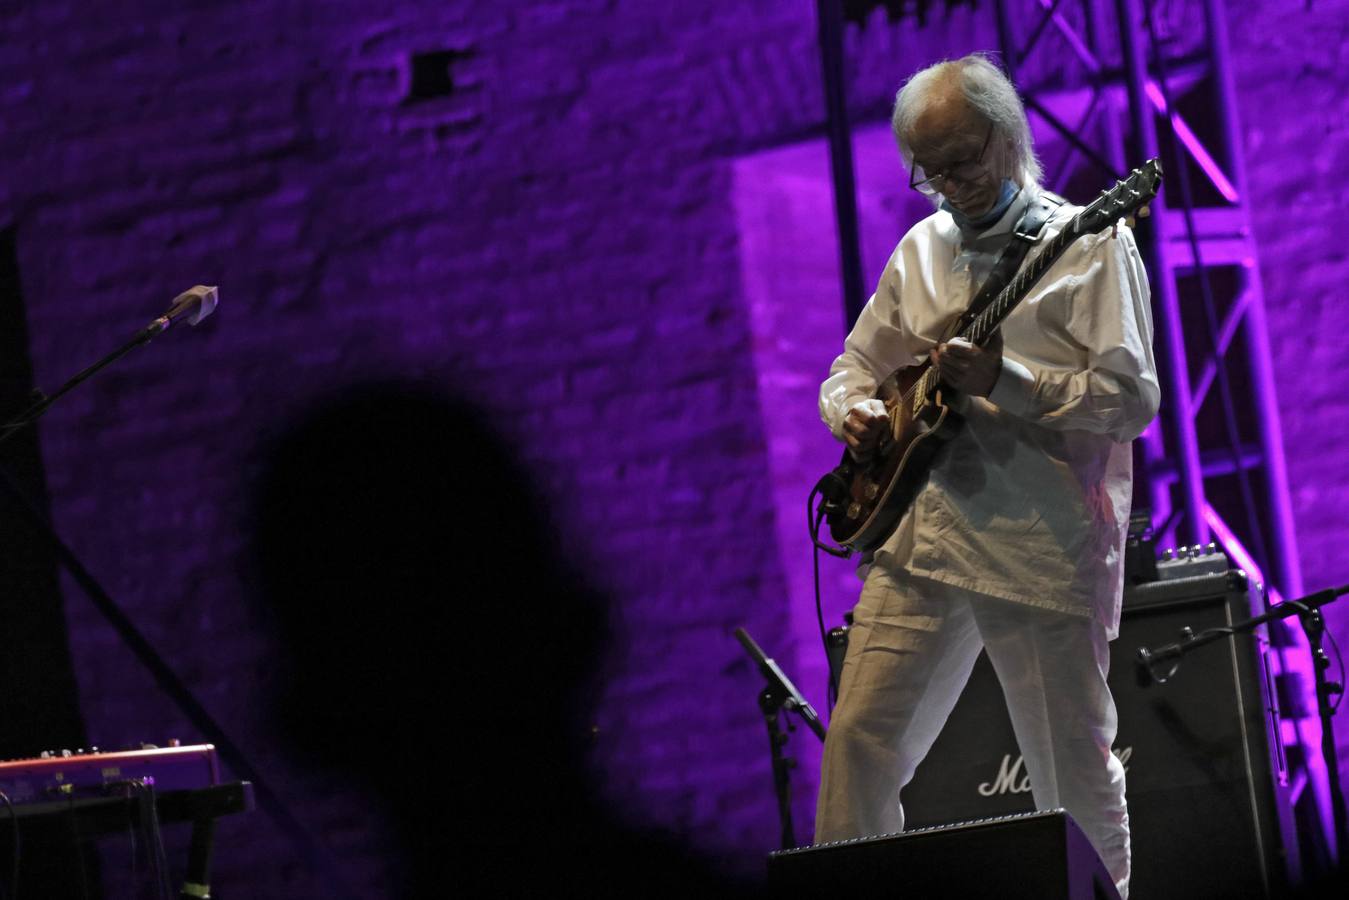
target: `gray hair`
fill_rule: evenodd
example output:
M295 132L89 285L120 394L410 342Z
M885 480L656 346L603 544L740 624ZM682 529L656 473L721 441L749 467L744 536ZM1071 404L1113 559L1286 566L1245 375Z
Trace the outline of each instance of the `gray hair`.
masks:
M908 139L918 118L941 87L953 82L972 109L993 125L996 131L1011 142L1014 158L1012 178L1023 186L1039 184L1043 170L1034 150L1024 108L1014 86L999 68L982 54L972 54L959 59L943 61L916 72L897 93L891 124L901 154L907 166L913 165L913 155Z

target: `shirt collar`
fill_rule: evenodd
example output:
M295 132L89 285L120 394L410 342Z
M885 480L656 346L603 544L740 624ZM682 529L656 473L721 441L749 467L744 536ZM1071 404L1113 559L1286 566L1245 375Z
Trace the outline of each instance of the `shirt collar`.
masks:
M949 212L942 211L952 237L958 239L961 244L968 246L980 245L995 239L1000 239L1011 232L1029 205L1039 193L1035 186L1031 185L1020 188L1005 212L997 221L982 230L968 229L961 228Z

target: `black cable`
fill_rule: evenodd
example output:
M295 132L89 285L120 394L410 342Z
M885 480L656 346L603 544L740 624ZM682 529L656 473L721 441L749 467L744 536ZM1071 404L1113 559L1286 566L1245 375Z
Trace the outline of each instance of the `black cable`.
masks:
M813 573L814 595L817 621L826 663L826 689L825 693L828 710L831 712L837 701L837 692L833 673L828 636L824 621L822 606L822 594L820 582L820 554L822 550L834 556L846 559L851 557L851 549L835 549L822 544L819 538L819 528L826 515L825 505L823 502L818 510L812 508L816 496L822 493L822 485L835 475L831 474L819 482L811 491L807 501L807 523L814 548L813 557Z
M820 486L818 482L808 495L806 511L807 513L807 523L808 533L811 537L813 543L816 543L818 532L818 523L815 517L814 501L816 496L820 493Z
M1153 14L1153 0L1144 0L1142 5L1157 74L1157 82L1165 107L1163 118L1174 173L1181 198L1181 205L1195 273L1198 281L1223 412L1226 436L1252 541L1252 550L1261 566L1269 573L1270 559L1257 515L1249 475L1243 463L1240 444L1240 436L1237 432L1235 405L1225 362L1220 346L1220 332L1211 283L1203 263L1194 217L1194 205L1188 172L1176 138L1172 116L1179 114L1170 90L1164 58ZM1197 530L1200 523L1193 523Z
M813 553L815 605L817 616L817 621L820 632L825 655L826 669L826 689L825 694L827 709L831 712L836 701L827 634L823 618L822 605L822 594L820 586L820 552L818 546Z
M148 799L147 805L149 818L148 835L149 845L154 854L158 886L163 900L172 900L172 888L170 880L170 869L164 845L162 829L158 815L155 791L152 781L147 781L142 787Z
M1178 670L1186 649L1182 648L1172 664L1164 674L1158 674L1155 668L1158 662L1153 659L1145 663L1148 675L1158 684L1165 684ZM1224 635L1233 636L1239 633L1235 628L1224 626L1219 626L1203 630L1197 634L1191 633L1184 637L1183 644L1187 645L1197 641L1203 640L1215 635Z
M13 835L13 849L11 869L9 900L18 900L18 884L21 856L21 844L19 822L16 809L11 799L4 791L0 791L0 799L8 809L11 820Z
M1324 632L1325 636L1329 638L1336 657L1337 665L1339 672L1339 683L1342 688L1337 697L1334 703L1330 708L1331 715L1334 715L1337 711L1344 698L1344 692L1343 688L1345 680L1345 672L1344 661L1332 630L1327 627Z
M130 781L129 785L134 796L137 828L143 837L142 843L147 855L148 872L151 880L158 884L160 877L158 871L158 859L154 851L152 840L149 830L149 811L147 807L147 798L144 782L138 779ZM135 882L135 889L139 892L141 887L139 882Z
M820 584L820 545L818 539L819 526L824 516L823 503L817 513L813 507L815 497L821 492L818 483L808 496L807 505L807 523L813 546L813 576L815 607L817 616L817 622L825 655L826 667L826 703L831 712L834 700L827 634L824 623L822 607L822 594Z
M157 800L152 780L135 779L126 784L135 795L140 829L144 836L144 844L155 889L162 900L172 900L169 865L164 847L162 830L157 810Z
M1320 615L1320 605L1309 606L1297 600L1287 600L1279 605L1292 607L1297 610L1299 618L1302 622L1304 633L1311 634L1307 630L1306 620L1302 617L1309 615ZM1344 662L1337 642L1330 628L1326 627L1323 615L1321 619L1323 624L1320 630L1322 635L1329 638L1336 657L1337 667L1340 673L1339 682L1343 688L1345 676ZM1333 705L1330 706L1330 714L1334 715L1343 701L1344 693L1342 689ZM1315 657L1315 648L1308 646L1313 656L1313 667L1321 665ZM1334 597L1346 591L1342 588L1335 591Z
M136 837L135 819L132 810L132 802L136 797L133 782L126 782L121 785L124 789L124 797L127 802L126 807L126 827L131 849L131 883L134 885L138 883L139 875L139 844Z
M81 835L73 790L67 794L67 818L70 827L80 881L82 900L89 900L89 890Z

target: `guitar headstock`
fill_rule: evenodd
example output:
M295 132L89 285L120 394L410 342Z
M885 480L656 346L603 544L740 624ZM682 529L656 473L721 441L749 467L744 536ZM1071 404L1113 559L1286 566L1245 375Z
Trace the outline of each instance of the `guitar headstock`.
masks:
M1098 198L1081 212L1067 228L1075 234L1086 234L1099 232L1125 217L1132 223L1133 217L1146 217L1149 213L1148 205L1155 196L1163 174L1160 160L1154 157L1140 167L1134 169L1126 179L1117 183L1113 188L1103 191Z

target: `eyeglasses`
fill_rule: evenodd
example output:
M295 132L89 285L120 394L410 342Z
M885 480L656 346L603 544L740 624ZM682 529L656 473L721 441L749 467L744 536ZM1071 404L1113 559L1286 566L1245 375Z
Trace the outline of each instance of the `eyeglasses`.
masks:
M966 183L978 178L985 172L982 162L988 148L995 127L990 123L984 142L977 156L948 166L945 170L928 176L923 168L915 163L912 168L909 187L927 196L935 196L943 191L948 180L953 180Z

